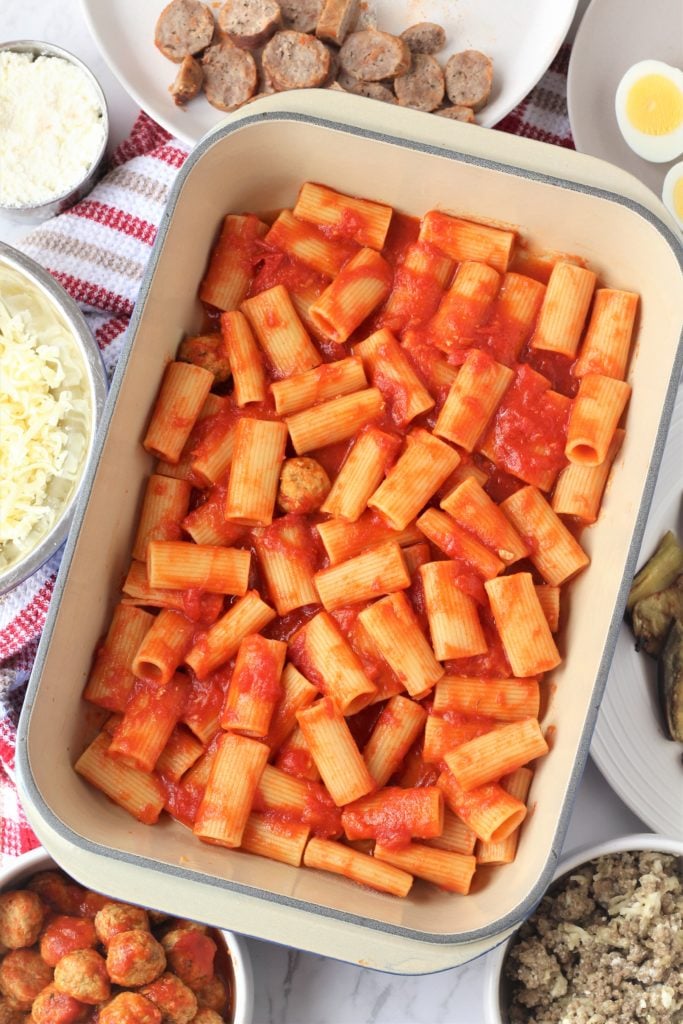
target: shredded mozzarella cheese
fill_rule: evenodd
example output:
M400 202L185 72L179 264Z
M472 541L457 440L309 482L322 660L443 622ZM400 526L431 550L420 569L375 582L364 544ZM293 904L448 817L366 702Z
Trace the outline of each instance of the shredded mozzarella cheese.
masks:
M0 486L0 567L12 564L33 548L52 528L81 474L90 431L91 413L85 365L75 339L50 302L20 275L0 266Z

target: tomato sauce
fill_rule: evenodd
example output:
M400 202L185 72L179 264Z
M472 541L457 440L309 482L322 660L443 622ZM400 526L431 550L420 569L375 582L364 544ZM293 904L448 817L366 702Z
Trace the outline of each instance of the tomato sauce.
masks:
M336 838L342 834L341 811L334 803L322 785L309 782L307 795L302 817L302 823L310 826L314 834L321 838Z
M324 277L297 259L263 242L258 243L259 268L252 280L247 297L252 297L281 284L290 292L297 292L304 289L322 292L327 283Z
M488 646L487 651L481 654L457 659L450 659L444 663L448 675L485 678L508 678L513 675L499 635L496 629L493 618L488 604L480 610L480 620Z
M62 957L73 951L94 947L97 942L95 930L92 920L86 917L76 917L65 915L57 915L43 929L40 939L40 950L42 958L51 966L55 966Z
M564 454L570 407L560 410L553 391L549 391L549 382L525 364L517 366L516 375L498 409L488 435L495 462L507 472L547 491L567 460Z
M275 766L286 773L298 778L307 779L311 779L312 773L317 772L315 764L310 753L306 748L285 745L281 747L275 762Z

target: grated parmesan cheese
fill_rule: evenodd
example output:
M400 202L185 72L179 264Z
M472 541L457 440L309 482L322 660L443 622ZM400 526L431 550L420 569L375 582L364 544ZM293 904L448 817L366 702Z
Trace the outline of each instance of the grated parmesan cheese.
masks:
M95 161L101 149L105 133L103 113L98 96L91 82L81 68L60 57L34 56L29 53L2 51L0 56L0 205L12 207L37 205L66 194L81 181Z
M85 364L72 334L48 299L21 275L0 265L0 568L11 565L36 546L54 525L82 472L91 426L91 405Z

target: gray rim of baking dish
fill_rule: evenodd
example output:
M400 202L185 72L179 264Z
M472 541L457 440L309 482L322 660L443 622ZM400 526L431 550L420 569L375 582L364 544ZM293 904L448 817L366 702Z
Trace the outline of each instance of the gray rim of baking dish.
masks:
M520 924L534 909L549 884L557 865L576 794L587 760L592 735L619 631L662 456L683 366L683 324L649 468L613 616L607 634L587 718L582 731L566 797L544 869L527 896L502 918L484 927L457 934L435 934L397 926L296 899L172 865L162 865L153 859L112 849L89 840L72 831L44 802L32 776L27 747L28 730L39 679L55 622L60 597L69 570L109 423L114 411L126 366L171 218L186 179L202 156L219 141L251 124L274 120L304 123L488 169L596 197L627 207L648 221L667 241L683 271L683 251L671 230L649 210L630 199L610 191L451 150L353 126L317 116L283 111L252 115L212 131L201 140L189 156L174 182L131 320L127 342L116 369L95 453L88 469L87 486L82 490L27 692L18 727L17 774L20 788L25 790L39 814L54 832L80 849L134 866L142 866L175 877L231 891L262 901L273 902L316 917L323 916L428 944L459 945L488 937Z
M50 273L32 259L6 243L0 242L0 270L4 264L27 278L45 295L51 304L73 330L84 360L89 381L89 394L92 405L92 426L81 478L65 506L61 516L24 560L20 560L0 572L0 597L8 593L35 573L55 554L64 543L71 526L80 495L90 491L92 477L90 460L99 460L100 449L96 444L97 430L103 421L107 389L107 379L102 356L79 306Z

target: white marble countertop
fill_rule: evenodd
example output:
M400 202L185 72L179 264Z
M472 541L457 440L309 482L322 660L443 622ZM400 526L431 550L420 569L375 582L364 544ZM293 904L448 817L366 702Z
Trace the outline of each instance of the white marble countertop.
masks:
M250 939L248 943L252 957L255 983L254 1024L483 1024L483 986L487 957L436 975L403 977L375 972L321 957ZM78 0L0 0L0 42L32 37L64 46L85 61L99 79L106 96L110 114L112 147L125 138L139 110L106 66L84 22ZM628 833L650 831L614 794L593 763L589 761L576 801L565 844L567 850ZM21 238L27 227L0 221L0 240L12 243ZM580 0L579 15L584 10L588 0Z

